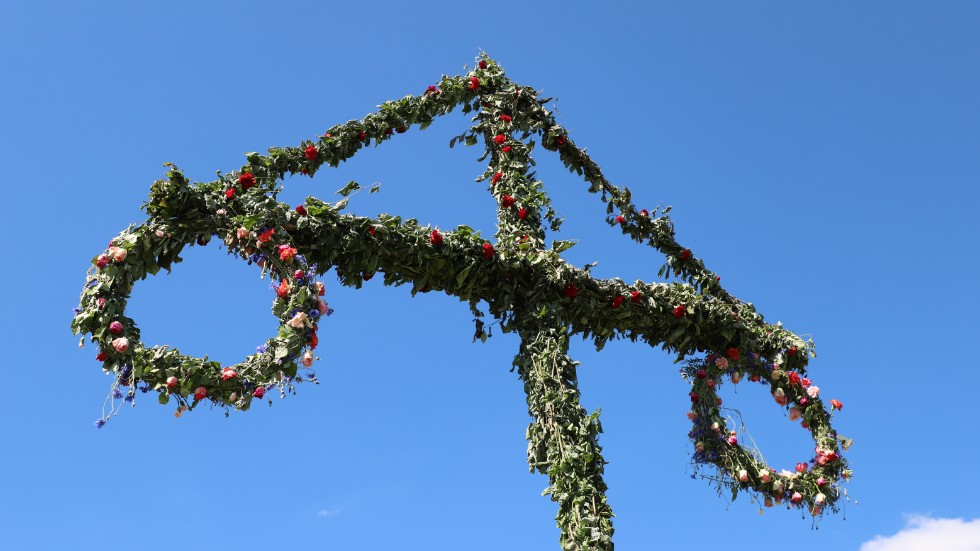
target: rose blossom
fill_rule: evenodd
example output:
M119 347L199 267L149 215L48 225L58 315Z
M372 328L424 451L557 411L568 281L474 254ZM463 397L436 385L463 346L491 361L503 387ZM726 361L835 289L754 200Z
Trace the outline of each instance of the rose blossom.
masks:
M720 369L727 369L729 364L727 359L719 357L720 358L716 358L715 362L716 366Z
M248 238L250 234L249 230L243 227L239 227L236 231L236 236L240 239L246 239Z
M801 474L807 472L808 468L808 464L803 462L799 462L796 466L796 471Z
M821 487L827 484L827 482L825 478L823 477L819 477L816 482L816 484L819 486L817 487Z
M786 405L788 401L782 388L778 388L773 392L773 396L776 402L780 405Z
M194 400L200 400L204 399L207 395L207 390L205 386L200 386L195 389L194 394Z
M329 309L327 303L321 299L317 299L317 309L321 315L326 315Z
M301 362L304 367L309 367L312 365L314 357L312 351L307 351L302 355Z
M759 474L760 480L765 483L767 483L772 479L768 470L763 470L759 472Z
M112 321L109 326L109 330L112 334L116 335L120 335L123 331L123 325L118 321Z
M789 411L789 421L796 421L800 419L802 415L802 413L799 408L795 407L791 407Z
M126 337L122 337L112 341L111 343L116 350L116 351L121 353L127 351L129 347L129 342Z
M230 367L223 368L220 376L222 381L225 381L237 377L238 375L237 371Z
M178 380L175 376L171 376L167 378L166 382L166 386L169 388L174 388L178 384Z
M697 414L693 411L688 411L687 414L687 418L692 421L693 421L697 418Z
M308 316L305 312L298 312L292 319L287 322L287 324L294 328L298 329L303 328L306 324Z
M108 252L114 261L119 262L123 262L126 258L127 254L127 250L121 247L117 247L113 246L115 247L110 247Z
M737 371L734 371L731 376L730 379L733 384L738 384L741 380L743 376L741 372Z
M260 386L255 389L253 393L253 397L261 399L264 395L265 391L265 388Z
M742 482L748 482L748 478L749 479L747 470L743 469L739 471L739 480Z
M799 504L802 500L802 495L798 492L794 492L791 498L792 502Z

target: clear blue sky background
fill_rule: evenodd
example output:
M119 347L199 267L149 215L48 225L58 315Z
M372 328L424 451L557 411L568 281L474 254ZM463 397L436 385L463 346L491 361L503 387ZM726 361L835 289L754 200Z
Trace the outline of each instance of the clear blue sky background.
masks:
M743 497L730 505L702 481L690 480L686 385L668 355L639 344L617 342L598 354L585 342L574 345L586 408L602 407L607 475L619 549L687 549L725 543L730 550L768 547L855 549L875 536L898 533L910 514L971 520L980 517L975 400L980 222L980 4L973 2L660 2L462 3L62 2L6 2L0 9L0 154L7 193L2 426L0 529L5 549L330 549L478 550L558 548L554 504L540 495L548 480L526 472L524 431L528 420L521 382L508 370L519 341L507 334L473 345L469 310L450 297L385 287L376 279L354 292L325 277L334 316L321 325L320 386L302 385L297 396L229 417L203 408L179 419L148 394L98 432L93 426L108 387L91 346L79 350L68 326L90 260L124 226L144 220L139 206L170 160L198 181L241 166L244 152L300 143L336 123L362 117L383 101L422 91L442 74L458 74L484 48L518 81L557 97L560 120L618 184L629 186L640 206L672 205L679 238L716 270L732 292L818 344L811 374L826 396L844 401L837 428L857 441L848 456L856 473L845 515L825 519L816 530L796 512L760 508ZM355 197L350 210L362 214L397 213L447 228L467 224L493 234L494 202L473 179L482 171L477 148L448 149L448 139L468 125L458 113L361 154L338 169L286 181L283 198L294 204L309 194L329 200L347 180L382 184L382 193ZM234 363L275 332L266 280L213 245L192 248L174 272L137 284L130 309L147 341ZM558 162L539 151L539 172L567 220L563 238L581 240L565 257L578 265L598 259L597 276L652 280L663 259L604 225L602 206ZM740 410L770 463L788 467L813 455L809 436L787 419L763 389L743 386L725 399Z

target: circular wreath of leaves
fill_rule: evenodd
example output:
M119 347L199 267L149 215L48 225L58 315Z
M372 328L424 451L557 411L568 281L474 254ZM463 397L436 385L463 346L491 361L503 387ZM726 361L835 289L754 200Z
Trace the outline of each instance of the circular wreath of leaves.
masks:
M223 406L247 410L253 398L261 399L269 388L304 380L297 375L301 363L308 368L318 341L317 320L330 309L320 297L324 294L323 284L315 280L316 273L290 243L286 220L291 216L280 208L270 209L262 189L257 189L252 200L242 200L254 183L254 174L241 173L234 184L227 178L226 202L192 229L155 220L126 230L110 241L108 249L94 259L72 326L76 333L89 333L100 350L97 357L105 371L114 375L119 386L130 386L135 380L145 383L144 390L158 390L160 403L166 404L173 397L185 408L193 408L205 399ZM135 283L180 260L179 253L186 245L206 245L212 236L219 236L233 253L260 267L277 281L272 312L281 321L278 333L240 363L225 367L207 358L188 356L169 346L144 346L136 322L126 315L126 307ZM256 228L250 229L233 225L237 213L256 221ZM169 185L187 184L178 172L173 172ZM255 210L257 203L264 208L260 216Z

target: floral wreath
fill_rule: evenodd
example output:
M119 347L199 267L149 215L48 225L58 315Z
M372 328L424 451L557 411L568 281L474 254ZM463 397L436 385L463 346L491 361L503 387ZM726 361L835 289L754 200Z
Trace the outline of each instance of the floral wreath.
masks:
M826 507L837 512L839 498L847 494L838 482L851 477L846 462L838 453L838 442L846 451L851 440L838 436L829 423L831 416L819 394L821 389L795 371L785 371L785 359L799 354L797 348L791 348L778 355L773 363L766 363L759 354L750 353L744 358L737 348L731 347L724 355L710 354L706 358L689 360L681 371L682 376L692 384L690 395L692 406L687 415L694 425L689 435L694 445L693 461L696 467L708 464L716 466L719 477L714 479L721 486L729 486L734 500L739 490L750 490L762 495L766 508L785 501L788 507L804 507L816 517ZM801 426L809 430L816 445L813 458L796 464L794 471L775 469L768 465L757 450L749 451L739 443L737 431L729 428L722 414L722 399L716 394L724 376L733 384L738 384L746 374L750 381L769 385L775 402L788 408L790 421L802 420ZM843 405L837 400L830 400L831 411L842 409Z
M210 215L201 217L199 226L191 229L182 224L171 226L155 221L129 228L110 241L108 249L94 258L71 326L76 333L88 333L99 348L96 359L102 363L103 370L116 376L110 394L113 406L110 411L117 411L115 399L133 402L137 382L142 381L141 392L158 391L160 404L167 404L173 397L179 403L176 416L206 400L223 407L247 410L253 398L262 399L268 389L292 390L292 383L304 381L298 372L300 366L311 367L318 342L317 325L319 317L333 313L322 297L325 293L323 284L315 279L315 265L311 268L291 244L286 224L277 224L275 216L256 217L248 208L249 203L236 199L239 190L246 192L255 185L254 175L244 172L233 178L222 178L223 182L232 182L222 194L225 202ZM125 315L125 308L135 282L157 273L162 266L169 271L172 263L180 261L179 253L185 245L205 245L212 235L220 236L229 249L272 276L276 297L271 310L281 323L277 334L238 364L224 367L218 362L182 354L178 349L165 346L145 347L135 321ZM186 183L180 173L174 169L168 182L158 182L155 186ZM96 426L101 428L110 416L104 411ZM264 193L255 193L258 202L267 197ZM317 377L311 371L306 378L315 382ZM129 387L127 395L118 387Z

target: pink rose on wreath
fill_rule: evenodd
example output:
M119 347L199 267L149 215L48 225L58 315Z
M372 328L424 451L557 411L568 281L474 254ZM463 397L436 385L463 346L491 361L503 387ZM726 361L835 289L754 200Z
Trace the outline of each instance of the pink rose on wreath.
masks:
M117 339L116 339L111 342L116 351L121 353L127 351L129 347L129 343L128 338L122 337Z
M739 471L739 478L740 482L748 482L749 478L748 474L748 470L743 469Z
M719 357L715 359L715 364L719 369L723 369L723 370L728 368L729 364L728 360L725 358Z
M98 309L104 309L106 305L107 301L104 297L99 297L96 302L97 304Z
M818 386L813 385L807 388L807 394L812 398L816 399L819 395L820 390Z
M123 325L118 321L114 321L110 323L109 328L110 333L116 335L120 335L123 331Z
M237 371L230 367L223 368L220 376L222 381L225 381L237 377L238 375Z
M803 462L799 462L796 466L796 472L802 474L802 473L806 473L808 469L808 464Z
M205 386L201 386L196 388L193 395L195 400L201 400L208 396L207 390Z
M311 367L314 357L312 351L306 351L301 358L301 364L305 367Z
M784 406L789 402L782 388L777 388L773 393L774 400L780 405Z
M727 440L728 444L733 446L737 444L738 442L737 436L733 435L730 435Z
M792 502L796 504L800 503L802 500L802 495L798 492L794 492L791 498Z
M305 327L307 321L308 315L304 312L298 312L292 319L287 322L288 325L294 328L299 329Z
M767 470L761 470L759 473L760 480L764 483L766 483L770 482L771 478L770 472Z
M796 407L792 407L789 411L789 421L797 421L802 417L802 413L800 409Z
M167 378L166 382L166 386L171 389L177 386L178 382L178 380L175 376L171 376Z
M326 302L322 299L318 299L317 302L317 309L320 313L322 315L326 315L328 311L329 308Z
M109 254L115 262L122 262L126 259L127 255L127 249L120 247L109 247Z
M265 387L259 386L254 390L253 395L256 399L257 398L261 399L264 395L265 391Z
M236 231L236 236L240 239L244 239L248 238L250 234L249 230L243 227L239 227Z

